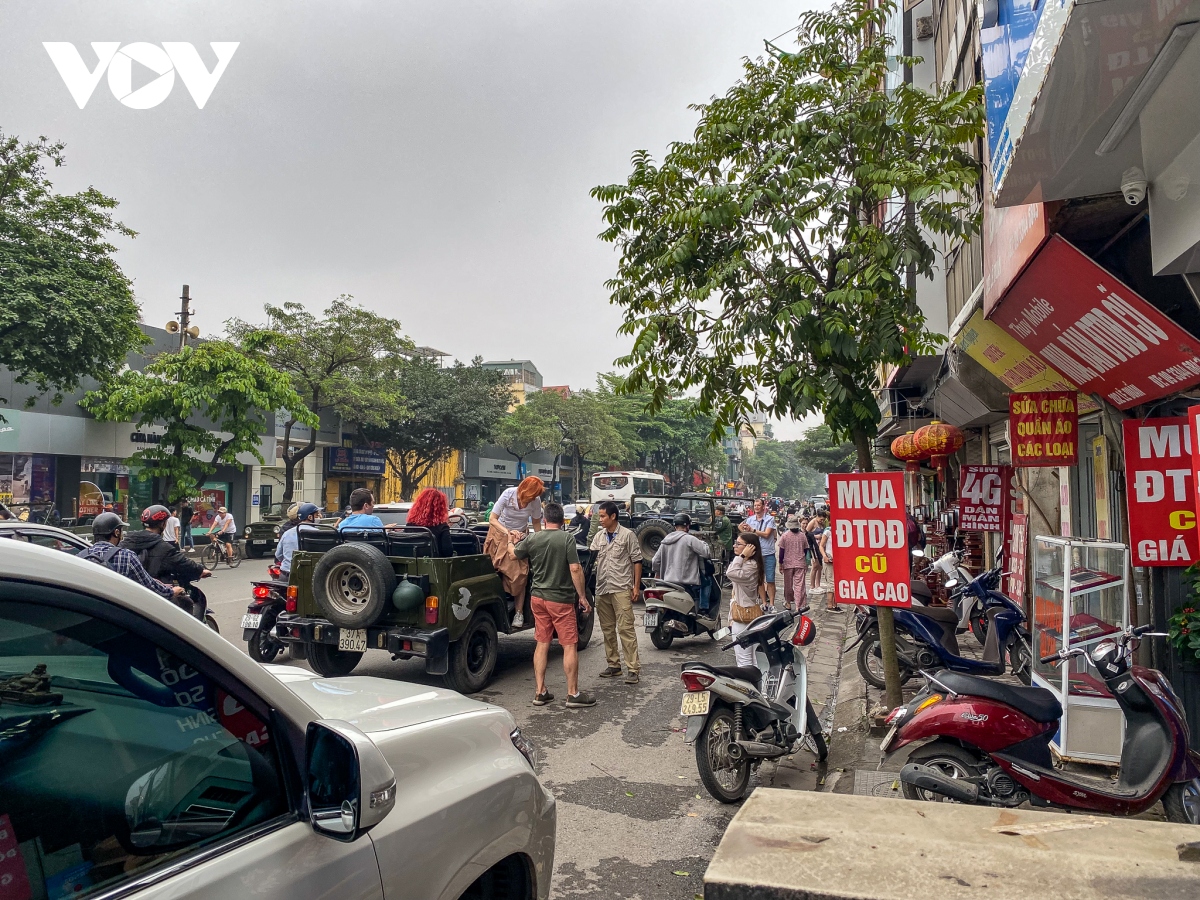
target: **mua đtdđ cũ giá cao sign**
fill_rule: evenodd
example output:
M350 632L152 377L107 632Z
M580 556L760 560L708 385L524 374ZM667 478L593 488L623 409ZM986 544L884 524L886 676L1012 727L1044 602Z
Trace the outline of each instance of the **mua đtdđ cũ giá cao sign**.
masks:
M1197 519L1194 488L1193 457L1194 439L1186 416L1139 419L1127 419L1122 422L1126 488L1129 510L1130 541L1133 566L1189 566L1198 559Z
M831 517L833 562L836 600L840 603L911 607L909 550L907 540L903 476L901 472L835 474L829 475L829 501Z

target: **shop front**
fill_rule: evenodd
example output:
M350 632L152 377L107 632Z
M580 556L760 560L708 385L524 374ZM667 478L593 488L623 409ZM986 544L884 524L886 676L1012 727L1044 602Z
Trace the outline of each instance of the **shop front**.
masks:
M463 466L464 492L468 505L477 502L480 507L485 507L496 500L506 488L514 486L524 477L531 475L538 476L557 497L562 490L562 481L555 477L555 455L547 452L539 452L526 457L519 462L504 449L486 444L477 451L468 452ZM558 472L563 471L561 464Z
M325 451L325 508L329 511L346 509L349 505L351 492L359 488L368 488L378 498L380 494L382 480L386 470L386 459L383 452L368 448L327 447Z

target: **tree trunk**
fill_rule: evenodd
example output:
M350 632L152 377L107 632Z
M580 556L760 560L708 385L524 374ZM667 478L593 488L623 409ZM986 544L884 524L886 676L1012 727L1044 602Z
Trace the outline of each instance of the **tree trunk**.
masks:
M900 706L902 702L901 684L896 649L894 615L892 607L880 606L877 609L877 619L886 686L885 701L889 710ZM874 472L874 464L871 437L865 429L855 429L852 433L852 439L856 448L858 467L863 472Z

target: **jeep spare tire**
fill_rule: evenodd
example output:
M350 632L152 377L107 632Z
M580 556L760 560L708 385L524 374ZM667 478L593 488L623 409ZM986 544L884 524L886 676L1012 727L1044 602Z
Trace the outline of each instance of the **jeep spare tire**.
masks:
M361 629L376 623L385 610L396 587L397 580L391 563L381 550L367 543L349 543L337 546L322 555L314 568L312 588L316 602L330 622L341 627Z
M674 525L662 519L651 519L640 524L637 528L635 533L642 551L644 565L650 565L663 539L674 530Z

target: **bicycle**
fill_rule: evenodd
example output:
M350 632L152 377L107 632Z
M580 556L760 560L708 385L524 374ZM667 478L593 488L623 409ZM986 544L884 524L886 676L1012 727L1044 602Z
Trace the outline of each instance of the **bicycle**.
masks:
M242 560L242 551L240 546L236 541L231 544L233 551L231 556L226 554L224 546L216 534L210 536L210 545L204 549L202 556L205 565L210 571L215 569L220 562L224 562L229 568L237 568Z

